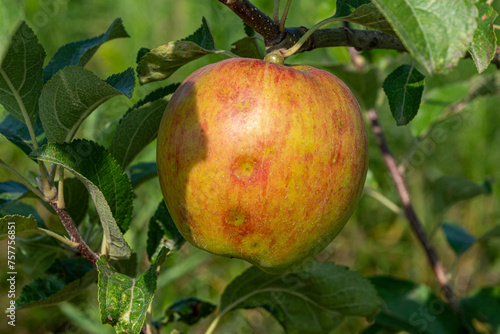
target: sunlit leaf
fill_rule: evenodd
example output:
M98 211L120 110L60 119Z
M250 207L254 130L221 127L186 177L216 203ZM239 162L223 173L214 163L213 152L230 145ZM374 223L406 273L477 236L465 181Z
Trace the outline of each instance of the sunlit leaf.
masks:
M124 27L121 18L115 19L106 32L98 36L92 38L69 43L63 46L57 51L44 69L43 74L44 82L48 81L55 73L67 66L74 65L84 66L91 58L102 44L113 39L127 37L129 36Z
M40 97L40 117L47 137L50 142L55 142L60 143L69 142L74 136L84 119L100 105L112 97L123 94L123 93L89 71L79 66L68 66L54 75L51 80L46 83Z
M93 142L85 140L75 140L69 144L56 144L50 143L32 153L30 157L60 165L72 172L85 186L89 192L94 202L101 221L105 236L108 255L112 258L121 259L130 257L130 249L122 235L128 228L131 218L133 202L133 194L130 181L119 165L103 147Z
M493 23L498 15L498 14L492 7L485 3L478 4L479 8L478 9L479 14L477 18L477 25L472 42L470 46L469 51L476 65L478 72L481 73L487 68L496 51L497 40Z
M414 0L397 1L389 0L372 0L390 24L412 56L420 62L429 73L445 73L452 69L464 55L468 48L477 26L476 20L477 10L472 0L433 1L433 2Z

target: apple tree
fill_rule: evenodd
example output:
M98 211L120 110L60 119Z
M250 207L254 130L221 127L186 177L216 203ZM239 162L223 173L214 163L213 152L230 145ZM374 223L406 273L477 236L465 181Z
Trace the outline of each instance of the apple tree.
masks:
M99 31L59 46L53 53L43 45L48 10L29 17L18 2L0 1L0 132L2 136L0 167L0 244L7 257L1 260L6 317L0 327L4 333L23 327L26 331L148 333L433 333L500 333L500 216L498 188L495 180L500 162L498 121L500 51L497 46L495 2L491 0L403 1L379 0L289 1L210 0L205 4L172 2L197 28L182 36L155 28L158 44L129 47L134 59L120 71L110 73L111 64L93 62L105 46L135 40L128 32L126 19L117 18ZM191 233L183 223L191 218L175 212L162 197L158 175L169 169L156 164L156 145L178 159L195 165L196 139L184 145L163 140L160 124L165 111L187 102L174 94L188 75L206 65L236 58L264 59L283 69L305 64L333 74L348 87L359 104L369 139L345 156L347 160L368 149L369 160L364 188L365 167L353 169L356 174L334 182L355 188L348 206L336 210L355 211L348 225L333 242L327 236L303 237L315 249L309 253L292 243L288 256L301 260L270 273L241 260L220 257L192 247L183 237ZM330 13L309 27L305 11L317 5ZM219 198L205 199L197 197L200 207L223 205ZM52 17L58 16L56 8L78 6L70 2L53 1ZM235 236L210 232L213 245ZM273 231L257 240L269 245L279 239ZM306 102L319 92L303 91L293 92ZM203 229L216 228L215 217L209 216ZM162 21L176 21L176 13L162 13ZM203 86L207 98L222 87ZM231 217L238 226L245 218L236 210ZM280 178L287 174L282 165L271 177ZM316 164L300 157L287 163ZM317 179L336 176L313 170ZM179 196L175 189L169 189L166 196ZM37 310L55 310L56 317ZM185 123L175 131L190 131ZM122 10L110 7L115 18ZM285 198L275 198L274 203L285 203ZM277 250L263 249L272 257ZM288 24L292 16L299 25ZM235 80L246 80L239 73Z

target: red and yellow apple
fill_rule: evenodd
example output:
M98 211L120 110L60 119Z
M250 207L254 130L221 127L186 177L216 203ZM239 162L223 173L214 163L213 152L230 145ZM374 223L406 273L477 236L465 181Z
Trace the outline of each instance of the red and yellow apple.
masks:
M229 59L203 67L192 74L182 83L169 102L160 124L157 146L157 164L159 180L167 207L178 229L188 242L211 253L243 259L268 272L277 273L292 269L308 258L312 258L331 242L351 216L362 191L366 175L368 158L366 129L357 101L346 85L333 74L307 66L284 66L257 59Z

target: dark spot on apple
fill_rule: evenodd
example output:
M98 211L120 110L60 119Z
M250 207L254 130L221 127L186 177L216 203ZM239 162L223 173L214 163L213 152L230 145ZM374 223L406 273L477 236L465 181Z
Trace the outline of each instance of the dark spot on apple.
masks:
M247 215L244 211L239 208L236 207L229 210L226 215L225 219L225 223L234 226L239 226L246 222Z
M233 180L245 186L249 184L258 182L262 183L266 183L267 181L269 164L264 161L260 158L255 157L250 155L242 155L237 157L236 157L230 167L231 172L231 176Z
M258 246L258 242L254 242L252 245L253 249L254 248Z

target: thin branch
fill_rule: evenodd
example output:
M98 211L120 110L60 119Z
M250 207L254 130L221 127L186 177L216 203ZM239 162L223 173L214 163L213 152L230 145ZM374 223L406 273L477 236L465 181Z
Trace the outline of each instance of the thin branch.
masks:
M396 187L399 196L406 216L409 221L413 231L424 249L439 284L440 285L445 297L455 312L459 313L459 304L448 279L446 271L434 248L431 243L413 207L407 184L402 174L400 173L395 159L391 152L379 122L377 113L375 109L371 109L367 111L367 115L371 123L372 130L382 153L384 161Z
M58 207L57 203L55 201L51 201L50 204L55 210L72 241L78 244L78 249L82 255L90 261L94 267L96 267L96 263L99 257L98 254L92 251L82 238L68 213L66 209Z

